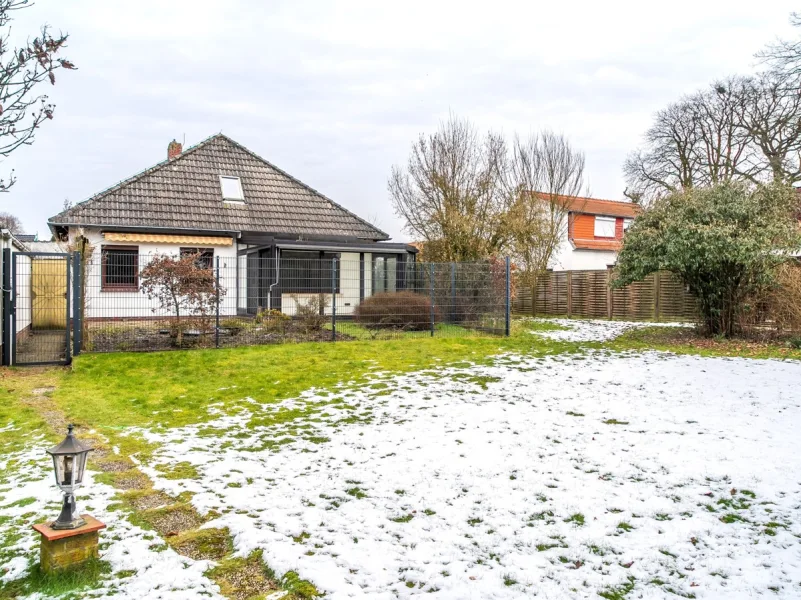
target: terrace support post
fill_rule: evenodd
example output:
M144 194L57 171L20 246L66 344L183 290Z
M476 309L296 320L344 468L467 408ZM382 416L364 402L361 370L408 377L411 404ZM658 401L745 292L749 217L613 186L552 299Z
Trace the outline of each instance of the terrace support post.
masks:
M506 284L505 295L505 336L510 337L511 321L511 274L510 259L507 255L505 259L505 280Z
M81 353L82 345L82 323L84 315L82 313L83 300L82 295L82 279L83 275L82 270L81 253L76 251L72 254L73 268L73 273L72 320L73 330L72 334L73 342L73 356L77 356Z
M331 289L332 301L332 341L336 342L336 291L337 259L333 257L332 262Z
M430 333L431 337L434 337L435 328L434 287L434 263L429 263L430 291Z
M220 348L220 269L220 257L216 256L215 275L215 309L215 347Z
M12 319L12 302L11 298L12 292L12 271L13 267L12 262L11 248L4 248L2 252L2 325L3 329L2 362L3 367L12 365L12 330L13 326Z
M566 273L567 301L567 317L570 318L572 317L572 271L568 270Z
M450 322L455 325L456 322L456 267L454 261L451 264L451 301Z

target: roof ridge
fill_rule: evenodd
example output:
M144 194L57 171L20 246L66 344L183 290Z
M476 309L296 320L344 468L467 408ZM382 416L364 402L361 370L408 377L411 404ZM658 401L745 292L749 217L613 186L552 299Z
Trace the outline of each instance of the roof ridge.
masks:
M186 156L192 153L211 142L215 138L221 136L226 137L220 132L204 139L190 147L174 158L168 158L157 163L137 173L132 176L120 181L97 193L79 202L67 209L48 219L48 223L56 223L55 219L66 216L72 211L91 201L96 200L124 186L134 182L158 169L171 163L176 163Z
M323 198L341 210L347 213L369 227L384 235L388 239L392 238L385 232L328 197L324 194L290 174L237 141L221 133L218 135L269 166L277 171L284 176L315 194Z
M628 200L616 200L574 195L568 194L553 194L549 192L535 191L532 193L547 196L554 195L558 197L569 198L580 200L589 200L599 202L606 202L620 204L637 204L633 202Z

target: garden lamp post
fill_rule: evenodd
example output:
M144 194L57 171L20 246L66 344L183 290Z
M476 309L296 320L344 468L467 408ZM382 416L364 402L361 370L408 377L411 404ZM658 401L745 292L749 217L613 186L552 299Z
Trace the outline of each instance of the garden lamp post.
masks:
M76 529L87 524L81 516L76 515L76 505L74 493L81 485L86 464L87 455L93 449L80 442L73 434L74 427L71 423L68 427L68 434L61 443L46 452L52 456L57 484L64 494L62 509L58 519L50 524L51 528L55 530L63 530Z

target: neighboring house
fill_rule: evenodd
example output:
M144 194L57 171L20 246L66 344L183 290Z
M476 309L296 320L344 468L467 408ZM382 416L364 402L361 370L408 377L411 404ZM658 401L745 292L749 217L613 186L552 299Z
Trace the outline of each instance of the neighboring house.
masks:
M563 233L563 238L551 260L550 268L557 271L568 270L598 270L605 269L615 264L626 231L633 220L640 212L640 207L634 203L578 197L560 198L560 205L565 206L568 211L566 226Z
M390 236L223 134L217 134L184 151L175 140L168 145L168 159L52 217L48 223L56 238L72 245L80 235L94 247L93 261L100 269L86 276L100 279L99 285L87 284L89 318L147 317L151 312L139 289L139 273L148 255L201 253L206 265L220 264L227 290L223 306L224 314L252 314L265 307L293 313L295 301L332 291L332 258L337 258L337 312L348 313L371 293L403 287L406 263L415 261L416 248L403 244L386 242Z

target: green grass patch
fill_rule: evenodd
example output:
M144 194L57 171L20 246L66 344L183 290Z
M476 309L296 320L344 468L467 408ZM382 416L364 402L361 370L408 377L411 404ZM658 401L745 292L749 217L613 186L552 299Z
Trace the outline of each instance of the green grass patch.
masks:
M573 523L578 526L583 526L585 523L585 516L581 513L576 513L563 520L567 523Z
M160 464L155 467L160 473L161 471L163 477L170 480L191 479L195 479L199 478L199 474L194 466L190 463L185 461L173 464Z
M0 586L0 599L11 599L34 594L40 594L46 597L71 596L76 598L81 597L80 592L98 587L102 579L112 571L108 562L95 559L91 559L79 567L55 573L47 573L41 570L39 564L34 565L28 575L23 578L12 581Z

